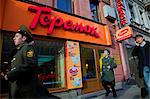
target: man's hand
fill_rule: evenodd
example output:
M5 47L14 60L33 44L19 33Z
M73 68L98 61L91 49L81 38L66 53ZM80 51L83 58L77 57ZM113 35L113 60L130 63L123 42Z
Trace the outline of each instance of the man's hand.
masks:
M110 69L110 65L106 67L108 68L109 69Z
M7 75L4 76L5 80L8 80Z
M110 66L107 66L107 71L111 70L110 69Z

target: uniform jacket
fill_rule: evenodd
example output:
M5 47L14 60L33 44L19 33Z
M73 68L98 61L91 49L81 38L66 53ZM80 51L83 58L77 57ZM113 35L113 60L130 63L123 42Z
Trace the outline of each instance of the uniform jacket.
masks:
M37 90L38 92L38 82L37 78L35 74L35 70L37 66L37 58L35 50L33 46L28 44L29 43L21 43L17 48L17 50L14 55L11 61L11 71L9 71L7 75L8 79L11 83L11 97L14 98L34 98L38 97Z
M137 56L139 61L138 62L139 77L142 78L143 76L143 68L144 66L143 61L142 52L140 50L140 46L135 46L132 53L132 56ZM146 44L142 47L144 47L145 59L147 60L147 64L146 62L145 66L149 66L150 68L150 42L146 41Z
M117 66L114 61L114 59L109 56L106 58L104 57L102 60L102 79L103 81L107 81L110 82L115 80L114 74L114 70L113 69L117 67ZM108 69L108 66L110 66L110 69Z

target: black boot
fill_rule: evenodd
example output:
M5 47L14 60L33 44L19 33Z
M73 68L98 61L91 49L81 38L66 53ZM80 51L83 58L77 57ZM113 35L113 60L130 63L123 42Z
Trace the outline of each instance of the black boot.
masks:
M113 87L112 89L114 99L116 97L117 97L116 91Z
M141 88L141 97L144 98L148 95L148 93L146 89L147 88Z
M109 89L106 93L106 96L108 96L111 91Z
M117 94L115 93L113 93L113 97L116 98L117 96Z

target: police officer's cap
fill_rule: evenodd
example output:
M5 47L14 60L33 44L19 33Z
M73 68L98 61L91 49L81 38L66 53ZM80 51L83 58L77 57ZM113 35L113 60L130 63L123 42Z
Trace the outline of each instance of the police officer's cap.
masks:
M24 25L21 25L18 30L18 32L22 35L27 37L27 40L25 41L29 42L33 41L32 35L28 28Z
M135 35L134 39L137 40L135 39L139 37L143 37L143 35L139 34L138 34L136 35Z

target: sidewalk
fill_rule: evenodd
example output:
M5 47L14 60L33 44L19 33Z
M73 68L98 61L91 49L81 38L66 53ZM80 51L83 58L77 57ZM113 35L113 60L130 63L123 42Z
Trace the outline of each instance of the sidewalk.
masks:
M89 99L93 97L96 97L105 95L106 91L105 93L105 90L101 90L96 92L95 92L82 95L78 96L77 95L77 99ZM118 82L120 83L116 83L116 88L115 86L116 91L123 90L124 86L122 82Z
M79 95L77 99L150 99L150 97L148 98L149 97L143 98L141 98L140 95L140 88L139 88L135 85L126 85L128 84L125 85L122 87L119 85L116 86L117 96L116 98L113 98L113 96L111 92L107 98L105 95L105 90L103 90L90 94L92 93L88 94L87 94L80 96Z
M108 97L105 96L105 94L99 96L86 98L87 99L143 99L141 98L140 97L140 92L139 87L138 89L136 85L131 85L133 86L127 86L126 89L121 90L117 90L117 98L113 98L112 92L111 95L110 93Z

